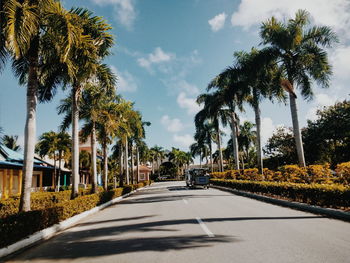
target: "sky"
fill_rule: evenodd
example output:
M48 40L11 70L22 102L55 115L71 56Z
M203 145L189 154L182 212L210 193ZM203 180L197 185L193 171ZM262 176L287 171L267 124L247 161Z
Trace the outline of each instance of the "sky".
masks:
M201 108L194 102L198 95L204 92L211 79L233 63L233 52L243 50L248 51L253 47L260 47L259 30L261 22L272 16L285 20L293 16L298 9L306 9L311 15L313 25L330 25L338 35L340 42L327 51L334 71L329 89L321 89L313 85L315 95L313 101L305 101L299 96L298 102L300 123L302 127L306 125L308 119L314 120L317 109L345 99L349 99L350 65L350 0L344 0L227 0L64 0L63 3L66 8L77 7L85 7L93 11L95 15L102 16L112 25L116 42L112 56L104 60L118 76L117 92L127 99L135 102L135 108L141 111L144 119L153 123L146 130L146 141L149 146L159 145L167 149L175 147L188 151L188 147L192 142L195 129L193 121L195 113ZM26 111L25 87L21 87L8 66L0 75L0 124L6 134L19 136L19 141L22 146ZM261 104L262 118L262 137L264 143L277 127L282 125L291 126L291 119L289 105L274 103L266 101ZM56 108L61 99L68 95L68 91L59 90L51 102L38 105L37 112L37 135L50 130L57 130L63 118L57 114ZM240 114L241 120L254 121L253 111L246 105L246 112ZM227 134L224 139L225 143L231 134L229 128L222 127Z

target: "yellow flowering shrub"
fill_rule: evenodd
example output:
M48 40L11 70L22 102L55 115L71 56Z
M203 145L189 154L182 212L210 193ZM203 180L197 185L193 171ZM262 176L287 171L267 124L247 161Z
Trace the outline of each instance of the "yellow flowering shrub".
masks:
M337 183L346 184L350 184L350 162L346 162L338 164L335 171L336 171L336 177L337 175L336 181Z

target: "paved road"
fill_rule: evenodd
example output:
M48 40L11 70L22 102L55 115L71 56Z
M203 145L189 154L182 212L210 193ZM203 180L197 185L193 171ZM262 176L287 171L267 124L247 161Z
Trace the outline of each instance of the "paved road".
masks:
M198 262L202 263L211 262L262 262L267 263L304 262L311 263L350 262L350 224L344 222L269 204L213 189L207 190L201 189L187 190L182 182L156 183L149 189L139 192L121 203L108 208L84 220L78 225L45 242L22 253L7 262L116 262L149 263Z

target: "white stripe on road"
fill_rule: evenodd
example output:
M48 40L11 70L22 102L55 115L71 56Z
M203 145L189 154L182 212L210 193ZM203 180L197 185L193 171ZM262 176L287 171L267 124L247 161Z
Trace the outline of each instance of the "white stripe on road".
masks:
M215 237L215 236L208 228L201 219L202 218L196 217L196 219L205 233L209 236L207 237Z
M188 201L185 199L183 199L183 202L186 204L188 204Z

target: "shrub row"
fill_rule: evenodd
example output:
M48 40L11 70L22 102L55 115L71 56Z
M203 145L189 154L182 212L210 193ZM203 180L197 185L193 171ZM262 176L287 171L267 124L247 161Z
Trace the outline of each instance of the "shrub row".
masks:
M337 208L342 207L350 207L350 187L342 185L312 184L305 184L285 182L267 182L265 181L261 182L257 181L239 180L211 179L212 184L255 193L274 195L287 198L291 200L320 206Z
M144 182L134 185L127 185L123 187L88 195L81 195L73 200L63 200L54 204L50 207L45 206L39 209L26 212L18 213L7 216L0 219L0 248L7 246L27 236L57 223L68 218L93 208L96 206L106 202L144 186L150 184L150 182ZM45 195L50 193L41 193L45 197L42 199L46 199Z
M71 193L70 189L65 191L55 192L35 192L31 193L31 210L37 210L51 207L58 203L65 201L70 200ZM14 214L18 213L20 198L19 196L13 196L5 200L0 200L0 218L2 218ZM91 189L79 189L79 196L87 195L91 194Z
M256 181L282 182L301 183L305 183L310 184L314 183L327 184L337 183L339 184L350 185L350 162L338 164L334 174L330 169L328 165L312 165L305 167L300 167L296 165L288 165L280 167L278 171L273 171L266 168L263 170L263 174L260 174L258 169L256 168L240 170L230 170L223 172L216 172L212 173L212 178L217 179L251 180Z

